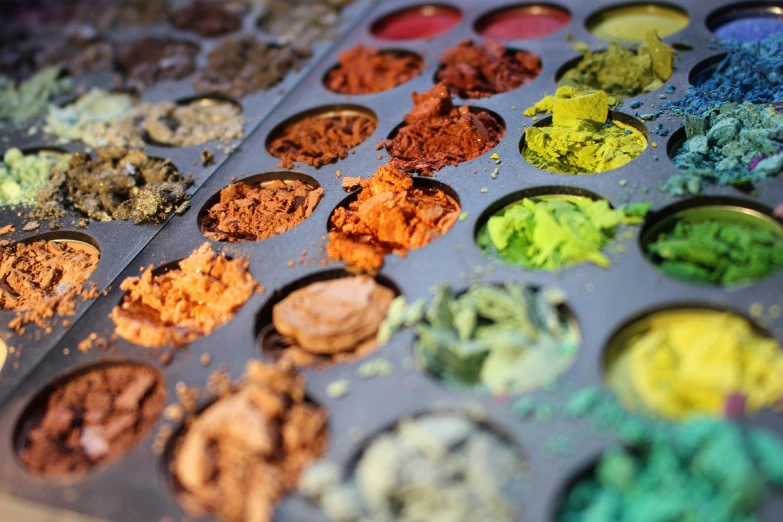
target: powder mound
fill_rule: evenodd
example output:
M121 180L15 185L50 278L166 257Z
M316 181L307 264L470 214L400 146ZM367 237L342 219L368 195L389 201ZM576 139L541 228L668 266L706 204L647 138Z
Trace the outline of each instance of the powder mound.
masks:
M33 33L22 32L11 35L5 35L4 41L0 43L0 74L6 75L18 81L25 80L47 66L54 66L71 76L78 76L94 71L108 71L112 70L114 53L111 43L99 36L89 28L80 28L76 30L66 30L63 35L59 30L53 34L51 32Z
M464 40L455 47L446 50L440 58L441 68L437 74L437 80L447 86L452 96L459 96L463 98L482 98L513 90L532 81L541 73L541 59L536 53L508 49L496 40L486 40L479 45L470 40Z
M430 175L446 166L459 164L477 157L487 152L500 142L506 131L498 120L488 112L484 111L474 113L468 106L455 107L446 86L441 83L420 94L416 93L412 94L414 105L412 111L405 115L403 124L392 139L385 140L385 145L392 158L389 164L400 170L411 173L417 172L424 175Z
M74 211L95 221L109 221L113 219L132 220L136 224L162 222L182 203L188 199L187 189L193 182L181 176L170 161L149 157L141 151L115 147L104 147L95 150L96 158L84 153L74 153L64 166L53 168L48 186L38 193L39 207L30 213L32 218L60 217L66 211Z
M242 109L232 102L216 99L204 99L182 105L165 102L154 104L142 104L135 112L135 120L141 124L136 131L139 136L145 136L152 141L166 146L183 147L195 146L211 141L226 141L243 138L243 126Z
M108 366L97 366L68 380L57 387L47 399L42 412L42 417L26 435L20 456L23 463L32 470L51 476L77 476L85 474L97 466L108 464L121 458L142 440L156 422L165 405L166 395L165 387L157 372L144 366L132 364L112 364Z
M0 310L25 310L32 309L45 302L52 304L67 294L71 294L80 290L97 266L100 259L99 253L94 249L78 242L40 241L26 244L18 243L11 246L0 247Z
M348 156L349 151L365 141L377 128L377 120L363 115L345 114L330 116L308 116L283 127L273 135L267 146L269 153L280 159L279 168L293 168L294 162L300 162L319 167Z
M238 13L232 12L227 6L211 1L197 1L192 4L175 12L172 16L172 24L179 29L194 32L205 37L221 36L232 32L240 28L242 20Z
M315 42L335 39L341 20L341 14L343 9L351 4L354 0L268 0L265 4L265 11L258 21L258 28L275 36L282 43L296 43L297 45L309 47Z
M358 95L382 92L393 88L406 82L419 75L424 65L423 61L416 54L395 51L379 52L377 48L358 45L341 53L336 67L329 71L325 79L325 84L328 89L341 94L350 95Z
M381 268L385 254L393 253L404 256L407 252L429 244L447 232L456 222L460 213L460 205L442 190L415 187L413 177L390 166L379 167L373 178L361 182L361 189L356 200L343 207L337 207L330 219L329 243L327 247L328 256L336 260L344 260L348 264L364 269L373 270Z
M276 502L296 487L300 474L308 464L322 455L328 443L327 412L306 400L305 378L285 367L251 361L247 364L246 378L232 390L222 396L194 418L176 444L170 468L175 482L179 501L191 516L200 517L211 514L226 522L272 522Z
M394 295L392 290L365 276L354 276L314 283L293 292L273 307L272 318L275 332L268 334L275 345L270 351L281 360L299 366L309 366L347 361L366 355L377 348L376 333L384 319Z
M58 137L58 143L66 143L73 140L80 140L91 147L105 146L109 144L107 136L111 129L112 123L131 113L135 104L134 98L128 94L108 91L94 88L72 103L60 108L54 104L50 104L43 129L47 133Z
M132 343L150 348L168 345L181 346L210 333L229 321L258 288L258 284L250 274L247 259L229 259L223 254L217 255L206 242L186 258L178 262L177 267L155 276L151 265L140 277L129 277L122 282L121 288L127 292L121 304L114 308L111 315L118 335Z
M671 177L661 188L665 191L675 195L698 194L706 183L722 185L760 182L783 174L783 116L770 105L758 105L750 103L725 103L710 108L700 116L685 114L686 142L677 149L672 160L681 172Z
M50 101L55 97L70 91L73 83L70 78L61 78L61 70L56 67L45 67L39 72L25 81L18 83L6 76L0 75L0 127L9 124L20 124L45 112Z
M43 151L33 154L24 155L19 149L11 148L4 155L0 167L0 205L15 205L19 204L30 205L36 204L38 191L45 186L53 167L62 168L63 164L68 161L70 155Z
M199 52L199 47L192 43L156 37L145 37L137 40L119 43L115 55L115 66L118 71L125 76L125 84L130 87L142 90L161 81L170 80L179 80L191 74L196 68L195 60Z
M207 238L218 241L239 242L264 240L293 228L310 216L323 195L323 189L297 180L286 181L275 180L259 186L250 185L242 182L235 183L221 190L219 201L209 208L201 223L201 231Z
M258 40L250 36L239 38L233 38L222 42L209 53L206 67L198 74L193 83L197 92L218 92L238 98L260 91L267 90L283 81L289 72L300 70L303 65L312 55L311 50L293 45L277 45Z
M529 473L529 467L517 450L505 440L486 427L468 417L446 413L426 415L412 419L404 419L392 429L376 436L363 451L354 471L348 476L343 476L342 468L331 462L318 462L303 474L300 489L319 505L329 519L335 522L354 522L360 520L387 522L403 520L398 514L405 513L405 522L465 522L469 521L512 522L519 519L516 504Z
M169 14L169 4L167 0L130 0L122 2L117 2L113 0L97 0L92 2L91 8L83 11L83 21L89 23L95 23L97 28L103 31L131 26L144 25L153 25L165 22ZM98 14L96 22L96 12Z

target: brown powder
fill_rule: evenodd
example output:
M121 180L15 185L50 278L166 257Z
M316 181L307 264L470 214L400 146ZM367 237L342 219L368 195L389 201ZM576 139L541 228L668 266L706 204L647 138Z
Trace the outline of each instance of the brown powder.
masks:
M446 166L455 165L473 159L487 152L500 142L505 133L505 129L493 115L485 111L474 113L466 106L455 107L445 85L441 83L421 94L413 93L414 109L404 117L404 122L392 139L385 140L386 147L391 157L390 164L396 168L410 173L417 172L427 176Z
M239 242L263 240L291 229L311 215L323 194L323 190L297 180L286 181L275 180L260 186L256 186L241 182L235 183L221 190L219 202L209 208L201 223L201 231L207 238L219 241Z
M187 42L155 37L146 37L118 44L115 56L115 65L117 69L125 78L125 85L141 90L151 86L160 81L181 79L191 74L195 69L195 62L199 49L197 45Z
M303 367L341 362L364 356L377 348L376 335L381 323L385 320L388 308L395 295L394 291L365 276L354 276L314 283L293 292L273 306L272 317L274 329L262 341L263 347L282 361Z
M276 132L267 147L270 154L280 159L279 168L293 168L293 162L302 162L317 167L327 164L338 159L346 158L350 150L365 141L376 130L377 120L361 115L345 114L343 115L309 116L296 121Z
M157 372L144 366L132 364L112 364L97 366L68 380L56 388L48 398L40 413L41 417L27 434L20 455L22 462L32 470L51 476L76 476L85 474L94 467L118 460L142 440L157 420L165 404L166 396L165 387Z
M485 40L482 44L477 46L470 40L465 40L456 46L445 51L440 60L442 66L437 75L437 79L447 86L452 96L459 96L465 98L480 98L510 91L530 82L540 74L542 65L540 58L537 54L525 51L510 50L495 40Z
M328 441L327 414L323 409L307 402L304 378L282 367L250 361L247 366L247 376L244 382L233 391L219 399L196 417L176 443L171 468L179 499L186 512L193 517L212 515L226 522L271 522L277 501L297 486L300 474L305 467L323 454Z
M328 256L336 260L343 260L349 265L372 270L381 268L386 254L393 253L403 256L410 250L425 246L447 232L459 218L460 208L456 201L440 190L415 187L413 177L389 166L379 168L373 177L362 182L358 198L346 207L337 207L330 220L329 243L327 247Z
M176 11L172 17L172 24L180 29L194 32L206 37L220 36L234 31L240 28L242 19L237 12L232 12L229 7L214 1L196 1L191 5Z
M421 58L411 53L391 51L381 52L374 48L358 45L341 53L338 65L327 73L325 84L328 89L341 94L352 95L360 95L381 92L402 84L419 75L424 65Z
M121 304L113 309L111 316L114 322L117 335L132 343L146 347L181 346L210 333L230 320L259 286L249 271L248 262L244 259L229 259L223 254L217 255L206 242L189 256L178 263L178 267L159 275L153 275L153 266L148 267L141 277L129 277L122 282L121 288L127 292Z

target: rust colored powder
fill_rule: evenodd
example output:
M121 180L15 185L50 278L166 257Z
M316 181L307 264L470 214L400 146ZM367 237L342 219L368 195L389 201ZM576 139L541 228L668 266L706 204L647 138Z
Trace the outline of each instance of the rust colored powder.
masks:
M459 218L460 208L456 201L440 190L414 187L413 177L390 166L379 167L373 178L362 182L358 198L346 207L338 207L330 219L329 243L327 247L328 256L336 260L343 260L348 264L364 269L379 269L383 264L384 255L393 253L403 256L409 251L425 246L447 232Z
M317 167L327 164L338 159L346 158L350 150L363 142L375 131L378 123L375 119L360 115L346 115L308 116L282 128L268 144L269 153L280 159L279 168L293 168L293 162L302 162Z
M77 242L39 241L33 243L25 244L20 243L0 248L0 307L4 310L24 310L33 308L41 303L81 289L98 264L101 255L93 248Z
M404 117L404 122L392 139L385 140L386 148L392 158L390 164L396 168L410 173L417 172L427 176L446 166L455 165L473 159L487 152L500 142L506 131L496 118L486 111L474 113L466 106L454 107L447 88L444 84L440 83L423 93L413 93L414 109Z
M241 25L241 16L231 11L225 6L213 1L197 1L191 5L175 12L172 17L172 24L180 29L197 33L202 36L209 37L224 35L239 29Z
M122 282L121 288L127 292L121 304L114 308L111 315L118 335L132 343L147 347L160 347L171 344L181 346L213 331L229 321L259 286L249 271L247 259L229 259L223 254L217 255L207 242L189 256L178 263L178 267L156 276L151 265L140 277L131 277Z
M422 60L416 54L396 51L380 52L376 48L358 45L341 53L338 65L328 73L325 82L327 88L337 93L349 95L360 95L380 92L393 88L410 80L420 73L424 65Z
M465 40L456 46L445 51L440 60L442 66L437 75L437 79L446 85L452 96L459 96L463 98L481 98L513 90L532 81L541 73L541 59L536 53L508 49L495 40L485 40L482 44L477 46L470 40Z
M156 37L145 37L138 40L120 43L117 48L115 58L116 69L125 76L127 86L141 90L151 86L160 81L181 79L191 74L195 69L195 62L199 49L195 44Z
M296 487L302 470L324 453L328 440L327 413L321 408L306 401L305 379L288 368L251 361L247 365L247 376L242 384L223 396L196 417L176 444L171 469L181 504L191 516L199 518L210 514L226 522L271 522L277 501Z
M53 391L46 401L41 418L26 435L20 457L23 463L31 469L49 476L80 476L97 466L118 460L134 447L147 433L156 422L165 404L166 396L164 385L155 370L136 364L112 364L99 366L68 380Z
M275 180L260 187L241 182L235 183L221 190L219 202L209 208L201 223L201 230L206 237L217 241L240 242L263 240L284 232L294 227L311 215L323 194L323 190L297 180L287 181Z

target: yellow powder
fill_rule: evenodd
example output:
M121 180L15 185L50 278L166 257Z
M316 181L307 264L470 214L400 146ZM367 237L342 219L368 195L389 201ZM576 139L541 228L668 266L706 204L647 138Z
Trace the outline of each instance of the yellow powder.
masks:
M588 21L588 29L594 36L608 40L641 41L649 31L656 31L661 38L675 33L685 28L689 22L688 14L679 9L656 4L643 4L641 5L626 5L604 11L594 19Z

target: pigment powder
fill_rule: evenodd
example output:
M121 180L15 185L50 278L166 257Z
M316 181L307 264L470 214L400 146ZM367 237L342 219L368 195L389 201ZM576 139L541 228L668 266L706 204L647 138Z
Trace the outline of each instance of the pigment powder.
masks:
M39 241L28 243L16 243L12 245L0 247L0 310L30 310L47 303L54 303L66 296L80 292L82 288L99 263L100 255L96 248L80 242L58 241Z
M15 205L19 204L30 205L36 204L36 198L39 190L45 186L53 167L60 165L68 161L70 155L45 151L25 155L18 149L12 148L5 153L0 164L0 205Z
M377 128L377 119L358 113L348 113L342 114L326 113L328 114L307 116L285 125L275 131L267 145L268 152L281 160L278 166L282 168L293 168L294 162L305 163L315 167L319 167L348 156L349 152L367 139Z
M276 502L296 487L300 474L306 466L322 455L328 444L327 412L323 409L307 401L304 378L283 367L251 361L247 364L245 379L219 398L189 422L183 434L176 442L170 469L181 505L189 515L198 518L213 515L223 522L272 522Z
M722 39L726 39L737 40L743 42L751 42L761 40L775 33L783 33L783 16L765 15L760 13L756 16L750 15L735 18L720 25L719 27L712 29L716 36Z
M85 153L74 153L66 163L53 168L47 186L38 193L39 208L32 214L34 218L62 217L65 211L74 211L85 217L98 221L109 221L113 219L133 220L135 224L161 222L189 198L185 190L192 184L192 178L185 179L170 161L149 157L141 151L114 147L96 148L95 157Z
M258 28L274 36L276 41L283 43L290 43L309 48L315 42L335 39L341 22L342 10L350 5L354 0L269 0L264 3L265 11L258 21Z
M198 145L211 141L220 141L224 142L243 137L243 120L241 107L231 102L219 99L206 98L193 101L184 105L165 102L154 104L141 104L135 111L136 121L142 121L136 131L136 135L143 136L155 143L175 147L186 147Z
M424 65L423 61L418 55L409 52L391 51L379 51L378 49L361 45L357 45L341 53L337 65L328 72L324 81L326 88L339 94L352 95L361 95L382 92L393 88L406 82L419 75Z
M376 334L387 313L389 306L395 295L394 291L367 276L353 276L313 283L290 294L273 306L272 321L277 334L283 337L271 349L273 356L279 357L281 361L303 367L351 360L365 355L377 349Z
M71 90L72 82L70 78L61 78L61 70L56 67L46 67L30 78L18 84L8 77L0 75L0 126L7 124L19 124L44 112L52 99Z
M479 46L470 40L464 40L456 46L446 50L439 59L441 66L435 78L448 88L451 95L466 98L481 98L510 91L530 82L538 76L542 67L540 57L532 52L508 49L495 40L485 40Z
M115 69L124 76L126 86L140 90L149 87L161 81L181 79L191 74L196 68L196 57L200 51L198 46L188 42L148 36L141 39L118 43L115 54Z
M140 277L129 277L122 282L121 289L126 291L122 303L113 309L111 315L118 335L131 343L152 348L168 345L181 346L210 333L229 321L259 287L250 272L247 260L242 258L230 259L223 254L216 254L206 242L186 258L178 262L176 267L164 273L154 274L152 265L148 267Z
M57 385L41 407L40 419L34 421L30 430L25 434L23 446L20 451L20 459L30 470L49 476L75 476L84 475L96 467L116 461L125 455L144 438L157 421L165 405L166 397L165 386L157 371L141 365L124 363L95 366Z
M207 93L217 92L238 98L261 91L267 90L282 82L290 72L299 70L312 55L310 49L289 45L277 45L259 40L249 36L234 38L223 41L209 52L205 68L199 72L193 82L196 91Z
M479 231L477 242L484 253L508 264L529 269L556 270L583 263L591 263L603 268L607 268L612 264L604 251L613 241L619 225L639 225L650 206L638 203L621 210L613 210L606 200L595 200L585 197L559 195L539 198L525 198L496 212Z
M182 30L194 32L204 37L212 37L224 35L235 31L241 27L242 19L237 12L233 12L228 5L212 1L197 1L192 4L174 12L171 18L172 25Z
M169 15L169 3L165 0L130 0L123 2L117 2L109 0L103 0L103 4L99 1L96 7L99 14L96 21L96 13L88 9L85 14L85 20L95 24L99 29L105 31L111 29L142 25L153 25L164 23Z
M208 238L217 241L240 242L264 240L292 229L311 215L323 195L323 189L297 180L276 180L260 185L253 185L242 182L232 184L220 191L219 200L207 210L200 224L202 233Z
M674 163L680 170L680 174L674 175L663 185L662 189L675 195L698 194L706 183L721 185L758 182L775 177L783 172L783 114L776 112L774 106L745 103L725 103L713 107L699 116L686 114L685 121L686 140L676 151L672 159Z
M605 92L599 91L586 94L578 95L569 99L557 100L554 104L552 122L551 126L535 126L526 128L523 157L534 166L547 171L563 174L587 174L603 172L618 168L630 162L644 151L647 145L647 141L644 135L634 127L616 120L609 120L609 101Z
M609 387L617 393L624 406L630 410L676 420L703 415L722 416L729 401L738 395L743 399L747 414L777 406L783 398L783 382L779 377L783 372L783 353L778 342L757 332L749 321L733 313L706 309L679 309L655 313L631 325L619 333L611 343L606 377Z
M390 164L397 169L410 173L419 173L423 175L430 175L446 166L459 164L485 154L497 145L505 135L505 127L488 111L473 111L467 106L454 107L447 87L440 83L422 93L413 93L414 108L404 116L404 122L397 130L393 138L385 140L386 148L392 158Z
M689 18L686 12L680 8L657 4L629 4L610 8L590 17L586 24L587 28L594 36L607 40L634 41L642 40L644 35L651 31L655 31L664 38L685 28L689 23Z
M326 252L333 260L344 260L347 264L364 269L378 269L383 266L384 256L391 253L403 256L409 251L425 246L443 235L456 223L460 213L460 205L442 190L416 187L412 177L390 166L384 166L379 168L373 177L362 182L357 198L346 206L336 208L330 219L329 241Z
M45 120L44 131L59 138L58 143L66 143L73 140L80 140L90 146L95 147L107 145L108 141L105 136L108 127L113 122L130 113L134 106L134 98L126 93L116 93L94 88L73 103L61 108L54 105L49 105L49 110Z
M516 5L506 8L502 8L483 17L475 24L475 31L483 37L504 40L515 40L539 38L559 30L569 23L571 19L569 12L565 9L549 5Z
M406 305L403 298L396 299L378 337L384 341L402 326L413 327L418 335L413 353L425 370L449 386L490 392L495 395L518 394L528 392L549 384L573 363L579 347L579 330L563 310L565 295L554 289L537 290L519 283L508 282L501 286L475 284L459 296L446 284L433 288L434 299L425 312L419 303Z
M372 24L370 30L376 38L387 40L409 40L431 38L451 29L461 21L462 15L458 9L442 5L423 5L399 10L389 14Z
M302 474L300 489L317 503L329 519L335 522L355 522L362 520L377 522L395 522L401 520L408 522L464 522L468 521L515 522L519 514L515 506L525 487L530 469L521 452L480 422L469 417L450 413L432 413L414 418L404 419L391 429L375 436L365 448L350 476L343 476L341 468L329 461L317 462Z
M645 246L647 253L662 272L672 277L692 282L727 286L752 283L772 274L783 266L783 228L738 212L725 211L712 217L700 217L694 213L693 219L686 210L680 214L671 229L652 238Z

